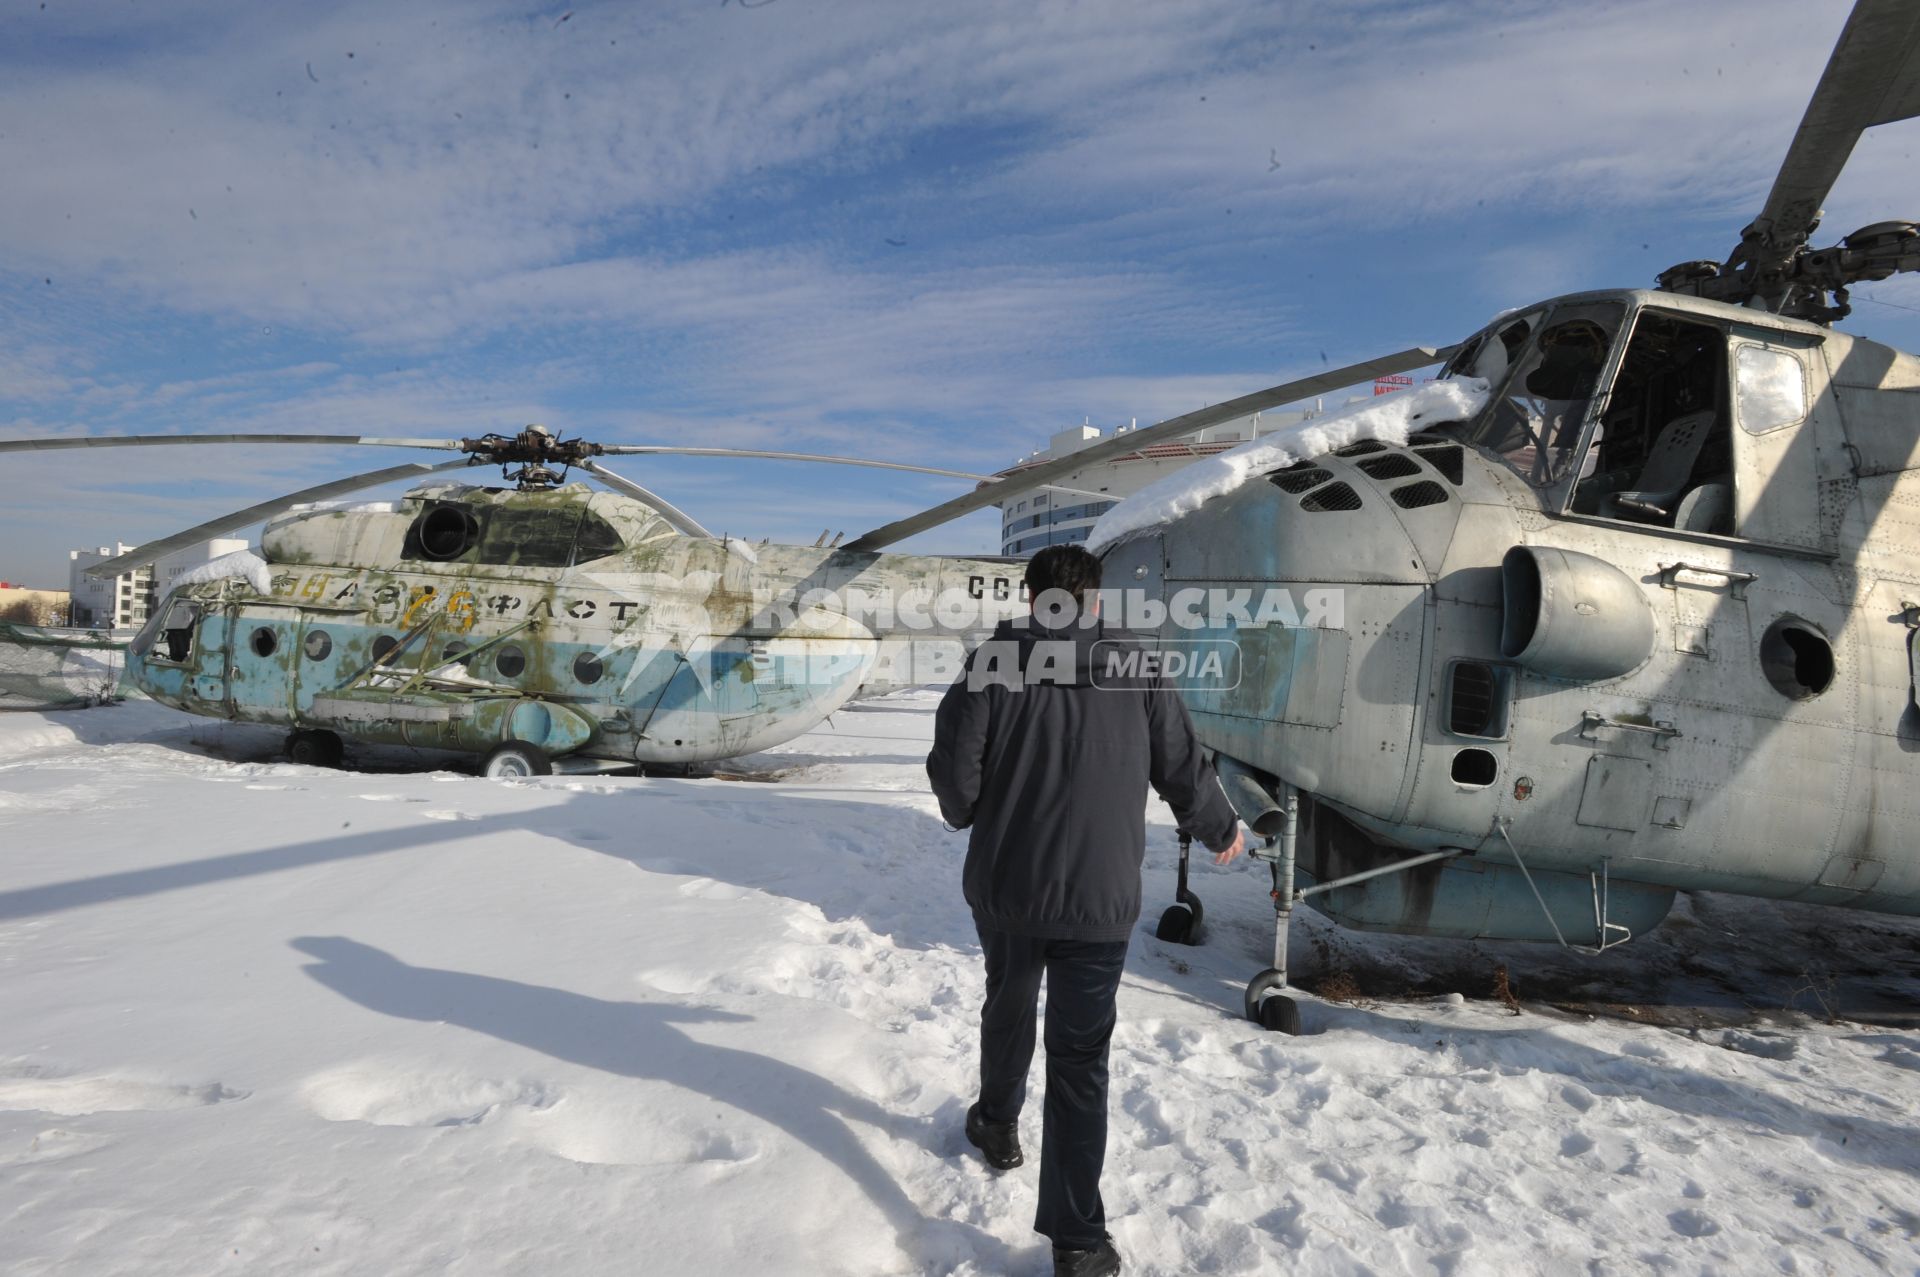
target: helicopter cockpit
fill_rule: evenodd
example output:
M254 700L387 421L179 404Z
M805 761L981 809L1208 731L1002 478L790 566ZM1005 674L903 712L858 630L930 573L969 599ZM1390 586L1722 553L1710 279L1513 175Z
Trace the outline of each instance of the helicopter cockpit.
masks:
M1712 535L1737 535L1733 415L1751 434L1796 423L1804 416L1805 370L1794 352L1750 338L1712 316L1617 300L1578 299L1504 316L1461 347L1442 375L1485 377L1495 391L1478 417L1447 432L1491 453L1540 493L1550 512Z
M1485 411L1460 434L1463 441L1490 450L1532 486L1543 490L1563 487L1579 449L1582 432L1614 339L1622 327L1625 309L1620 303L1587 303L1538 308L1503 318L1461 349L1447 368L1447 374L1487 379L1494 392Z

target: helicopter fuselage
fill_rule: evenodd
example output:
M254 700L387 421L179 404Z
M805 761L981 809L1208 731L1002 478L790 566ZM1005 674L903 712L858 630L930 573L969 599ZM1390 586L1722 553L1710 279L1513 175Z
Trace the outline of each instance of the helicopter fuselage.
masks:
M177 590L131 647L128 675L149 696L192 713L336 734L346 740L485 753L508 741L523 741L552 756L644 763L698 763L762 750L806 731L858 693L954 673L964 637L1018 607L1018 564L699 539L677 533L640 500L573 486L543 493L439 485L418 488L400 501L297 511L273 521L263 533L264 582L238 574ZM848 596L924 598L955 594L976 604L971 611L923 607L904 619L849 610Z
M1275 586L1335 593L1343 604L1324 622L1180 634L1235 643L1242 659L1234 686L1195 684L1183 693L1203 739L1228 760L1304 796L1297 851L1303 881L1326 881L1430 851L1455 850L1454 858L1329 892L1315 903L1351 926L1405 932L1609 943L1657 924L1677 889L1709 889L1920 914L1920 856L1908 833L1920 808L1914 636L1920 614L1920 360L1879 344L1742 308L1651 292L1580 294L1503 319L1462 348L1449 373L1492 372L1493 396L1480 417L1393 444L1369 440L1259 478L1105 554L1108 582L1160 593ZM1522 363L1543 332L1599 314L1609 342L1590 382L1559 411L1521 383L1556 389Z

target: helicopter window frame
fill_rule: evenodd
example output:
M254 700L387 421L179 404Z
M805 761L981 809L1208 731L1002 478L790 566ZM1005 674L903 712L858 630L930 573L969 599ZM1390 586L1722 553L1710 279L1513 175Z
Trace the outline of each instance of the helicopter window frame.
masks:
M1759 544L1756 538L1741 532L1738 522L1736 439L1732 421L1734 410L1733 353L1737 335L1731 321L1675 307L1644 303L1635 306L1617 341L1579 446L1579 456L1571 472L1578 478L1568 486L1557 510L1549 510L1556 518L1711 544ZM1595 449L1604 445L1607 419L1617 411L1620 379L1641 329L1649 317L1694 326L1718 333L1719 353L1713 420L1708 426L1729 449L1727 475L1728 517L1734 521L1730 532L1713 532L1615 515L1596 510L1578 510L1573 507L1583 496L1582 487L1595 473ZM1684 496L1709 484L1690 482ZM1781 547L1796 553L1807 553L1803 547ZM1704 453L1714 445L1711 438L1701 446ZM1669 517L1676 520L1682 511L1677 507Z
M153 612L129 646L134 655L171 665L186 666L194 660L199 623L206 611L203 605L186 599L174 599ZM185 638L179 641L179 654L175 654L174 633L184 633ZM185 625L169 625L171 621L184 616Z
M1596 422L1603 412L1626 345L1621 337L1631 331L1638 311L1629 297L1611 294L1581 294L1507 313L1463 345L1445 365L1441 377L1472 376L1489 381L1488 404L1468 422L1440 430L1440 434L1491 456L1543 496L1548 511L1567 509ZM1527 385L1531 379L1552 367L1544 337L1582 321L1599 329L1607 342L1585 395L1562 399L1538 393ZM1538 452L1550 420L1533 414L1555 404L1563 405L1553 419L1552 455L1542 461Z
M1807 372L1803 360L1789 347L1735 336L1730 349L1729 368L1735 419L1745 433L1758 436L1793 427L1805 421L1809 413ZM1750 356L1770 356L1780 371L1791 369L1792 388L1780 385L1773 375L1757 369L1751 380L1746 376Z

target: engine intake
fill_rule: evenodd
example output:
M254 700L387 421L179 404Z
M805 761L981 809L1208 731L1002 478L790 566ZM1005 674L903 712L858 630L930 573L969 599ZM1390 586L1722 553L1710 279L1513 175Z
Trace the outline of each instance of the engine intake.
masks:
M1639 583L1606 561L1583 553L1551 547L1515 546L1505 553L1502 564L1503 616L1501 655L1535 673L1575 682L1616 678L1640 667L1652 654L1656 623Z

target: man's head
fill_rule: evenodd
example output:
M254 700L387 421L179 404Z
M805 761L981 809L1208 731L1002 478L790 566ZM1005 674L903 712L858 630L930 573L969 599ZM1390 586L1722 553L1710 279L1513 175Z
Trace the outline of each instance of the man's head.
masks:
M1081 610L1098 604L1096 594L1102 579L1101 561L1079 544L1064 544L1047 547L1039 551L1029 560L1024 577L1030 599L1038 603L1045 591L1058 590L1070 595Z

